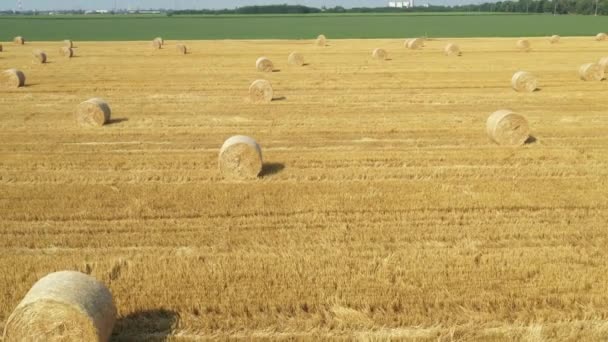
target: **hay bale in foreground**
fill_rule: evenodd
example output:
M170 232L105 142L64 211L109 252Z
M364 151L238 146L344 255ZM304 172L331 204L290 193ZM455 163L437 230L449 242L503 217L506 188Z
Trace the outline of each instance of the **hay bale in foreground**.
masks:
M36 282L18 305L8 319L4 332L4 342L21 341L109 341L116 318L116 310L111 293L106 286L92 277L82 273L73 271L62 271L47 275Z
M325 35L322 34L318 36L316 40L316 45L318 46L325 47L327 44L327 39Z
M561 38L559 35L553 35L549 38L549 42L552 44L554 44L559 43L559 42Z
M450 43L446 45L444 49L444 52L446 56L461 56L461 52L459 46L453 43Z
M1 84L6 88L17 88L25 86L25 82L26 80L25 75L22 71L15 69L9 69L2 72L1 77Z
M529 129L527 121L524 117L509 110L499 110L490 115L486 123L487 133L490 139L500 145L509 146L519 146L524 144L530 136Z
M516 42L516 46L520 51L529 52L531 49L531 45L529 41L525 39L521 39Z
M256 67L258 71L263 72L271 72L274 70L274 66L271 60L265 57L261 57L256 60Z
M604 71L603 67L599 64L595 63L588 63L583 65L579 69L579 76L581 80L588 81L600 81L604 79Z
M111 115L111 111L110 107L106 101L100 98L93 98L79 104L76 110L75 118L79 125L86 127L97 126L102 126L110 121Z
M410 39L406 41L406 47L409 49L418 49L424 46L424 40L420 38L413 38L415 39Z
M373 50L372 55L373 58L379 60L387 60L388 58L388 54L386 50L379 48L377 48Z
M64 43L64 47L71 48L73 48L73 42L70 40L64 40L63 43Z
M219 168L220 172L224 177L234 179L253 179L257 178L261 171L263 165L261 148L253 138L246 136L238 135L230 138L224 142L219 154Z
M292 52L288 57L288 64L296 66L303 66L304 64L304 59L303 55L297 52Z
M33 53L33 55L37 62L38 62L41 64L43 64L47 62L47 56L45 52L41 50L35 50Z
M249 92L249 96L251 101L255 103L264 103L271 102L274 95L272 86L270 82L266 80L261 79L255 81L250 85Z
M72 48L65 46L60 49L60 51L61 55L67 58L70 58L74 56L74 52Z
M186 55L188 51L187 46L183 44L179 44L175 46L179 54Z
M13 39L13 42L18 45L23 45L25 44L25 40L22 36L18 36Z
M515 91L522 92L531 92L535 91L538 87L538 83L536 78L531 73L523 71L517 71L513 76L511 82L512 87Z
M608 39L608 35L605 33L598 33L595 38L597 42L598 41L604 41Z

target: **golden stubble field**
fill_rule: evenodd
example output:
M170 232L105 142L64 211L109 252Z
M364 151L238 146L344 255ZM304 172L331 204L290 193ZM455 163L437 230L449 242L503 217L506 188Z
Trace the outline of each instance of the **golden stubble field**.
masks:
M399 40L331 40L326 48L315 47L311 41L226 41L186 42L192 53L180 57L172 40L161 51L153 51L149 42L76 42L76 57L70 60L59 57L60 43L6 44L0 55L0 70L17 67L26 73L28 86L17 90L0 89L0 331L14 307L37 279L52 271L70 269L90 273L111 287L120 315L114 334L117 340L220 338L291 339L333 338L375 340L606 340L608 331L608 83L579 81L577 67L608 55L608 44L588 38L563 38L561 44L551 45L544 39L532 39L532 53L516 52L514 39L457 39L464 56L448 58L441 53L447 40L430 40L421 51L406 50ZM224 140L235 133L253 136L262 146L266 165L263 176L256 181L236 182L223 180L217 170L217 153ZM484 122L492 111L510 108L527 117L536 141L520 148L499 147L487 140ZM100 129L84 129L77 126L72 115L77 104L91 97L104 97L112 107L114 123ZM246 100L249 84L260 77L272 81L278 100L257 106ZM521 94L510 89L510 77L517 70L527 70L539 78L541 92ZM259 56L268 56L280 71L265 75L254 70ZM48 51L50 64L32 64L31 51L37 47ZM288 67L287 56L293 50L303 53L308 66ZM392 61L380 62L370 58L375 47L386 48Z

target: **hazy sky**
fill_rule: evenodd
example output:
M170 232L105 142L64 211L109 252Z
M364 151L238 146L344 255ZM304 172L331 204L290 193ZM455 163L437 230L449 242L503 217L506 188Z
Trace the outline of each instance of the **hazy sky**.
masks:
M115 1L117 8L127 8L136 9L159 8L196 9L211 8L231 8L248 5L261 4L297 4L308 5L317 7L324 6L332 7L338 5L346 7L352 7L363 6L374 7L383 6L387 4L389 0L21 0L23 4L23 8L27 10L36 9L40 10L63 9L81 9L85 10L94 9L113 9ZM475 0L419 0L420 3L443 4L454 4L480 2ZM0 0L0 10L10 10L16 8L17 0Z

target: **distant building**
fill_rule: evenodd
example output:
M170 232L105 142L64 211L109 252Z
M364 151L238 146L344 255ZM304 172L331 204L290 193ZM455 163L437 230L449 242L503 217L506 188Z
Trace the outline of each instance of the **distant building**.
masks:
M388 7L391 8L413 8L414 6L414 0L410 0L406 1L400 1L394 2L392 1L388 3Z

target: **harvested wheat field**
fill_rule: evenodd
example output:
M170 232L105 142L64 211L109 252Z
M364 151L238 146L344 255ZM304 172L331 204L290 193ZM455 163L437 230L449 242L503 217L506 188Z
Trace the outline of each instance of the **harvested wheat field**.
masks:
M592 39L563 37L557 45L545 37L529 39L534 50L521 54L515 47L516 39L428 39L420 50L406 49L402 40L333 40L321 50L313 39L300 41L188 41L189 55L176 56L175 41L167 40L163 50L150 49L150 42L81 42L73 59L58 58L58 42L29 42L25 48L8 44L0 59L0 70L18 69L28 76L24 88L0 87L0 330L33 284L49 273L71 269L91 275L109 288L118 310L112 340L192 340L197 338L395 340L438 341L568 341L608 339L608 83L580 81L578 67L608 55L608 44ZM263 168L257 180L224 178L217 167L221 144L235 134L254 138L263 152ZM511 110L526 118L532 136L523 146L499 146L485 133L488 116L499 110ZM80 102L101 97L111 106L111 119L100 127L81 127L74 116ZM252 103L248 86L261 76L252 63L262 55L274 61L275 72L263 74L275 90L271 103ZM522 69L539 78L540 91L517 93L511 88L511 76ZM442 50L451 41L467 52L461 58L445 58ZM378 45L390 52L390 60L379 64L368 56ZM51 51L49 64L32 64L31 50ZM294 50L306 56L306 66L289 67L287 58Z

